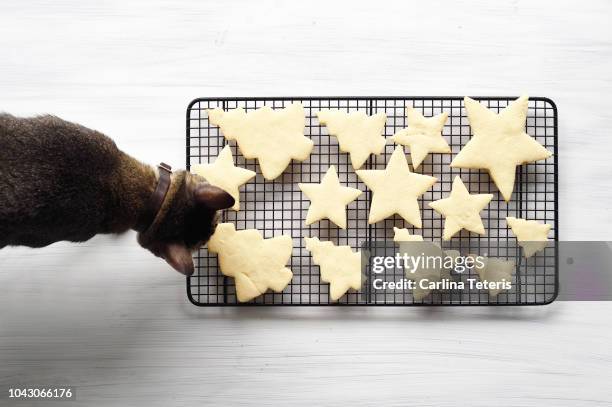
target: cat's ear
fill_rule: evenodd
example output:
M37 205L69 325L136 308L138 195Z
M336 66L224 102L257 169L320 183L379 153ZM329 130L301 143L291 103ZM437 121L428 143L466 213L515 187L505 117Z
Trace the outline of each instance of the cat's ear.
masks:
M214 210L218 210L230 208L234 205L235 201L233 197L222 189L209 184L199 184L195 190L195 197L196 203L204 205L208 208Z
M173 243L168 243L162 251L161 255L166 260L169 265L179 272L187 276L193 275L194 267L191 251L181 244Z

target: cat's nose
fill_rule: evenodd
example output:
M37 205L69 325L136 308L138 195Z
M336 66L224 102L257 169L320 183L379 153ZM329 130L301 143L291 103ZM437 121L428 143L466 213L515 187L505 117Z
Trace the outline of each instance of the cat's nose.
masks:
M210 225L207 232L209 232L203 237L203 241L199 242L203 245L206 244L210 238L215 232L219 222L220 215L217 211L213 217L210 223Z
M211 223L211 232L214 233L219 222L219 220L221 216L220 211L216 212L212 222Z

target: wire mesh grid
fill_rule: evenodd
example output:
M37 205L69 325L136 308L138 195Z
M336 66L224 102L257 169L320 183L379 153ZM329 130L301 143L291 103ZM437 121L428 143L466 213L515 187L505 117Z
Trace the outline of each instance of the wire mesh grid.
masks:
M343 305L530 305L552 302L558 291L558 264L557 157L557 110L553 102L546 98L530 97L526 128L527 132L554 154L548 159L518 167L515 189L510 202L505 202L485 171L451 168L449 163L472 136L462 97L284 97L279 98L203 98L194 100L187 109L187 168L194 164L214 161L226 142L219 128L209 123L206 110L218 107L228 110L242 107L248 112L266 105L276 110L296 101L303 104L306 115L305 135L313 140L315 146L309 159L303 162L292 161L282 175L274 181L265 181L255 160L245 160L234 145L230 144L236 165L257 172L257 176L242 188L240 193L241 211L225 211L222 221L234 223L237 230L257 228L265 238L286 234L293 238L293 253L288 265L295 276L282 293L267 292L245 305ZM329 297L329 285L320 281L320 270L305 247L303 237L315 236L357 249L393 240L393 227L407 228L427 240L441 243L443 218L428 207L427 203L448 196L455 175L460 175L470 193L492 193L495 197L481 214L486 230L485 236L477 236L464 231L445 244L446 248L514 260L517 266L511 289L493 297L483 290L434 291L422 300L415 300L410 291L373 291L368 281L370 270L366 266L366 281L361 291L351 290L335 303ZM419 199L423 224L421 229L414 228L397 215L372 225L367 222L372 193L356 176L347 154L340 152L337 140L317 121L316 112L322 109L338 109L348 112L360 110L370 115L383 111L387 116L384 136L389 137L407 126L405 106L412 106L427 117L447 112L449 116L442 133L452 149L452 154L430 153L416 172L437 177L439 181ZM342 185L358 188L365 192L347 207L347 227L344 231L325 219L306 227L304 220L310 203L298 188L298 182L318 183L331 164L335 165ZM217 256L202 248L194 257L196 272L186 280L188 297L195 305L242 305L237 300L233 279L223 276L218 269ZM504 220L508 215L547 223L552 226L549 236L552 242L546 249L529 259L523 259ZM384 169L395 146L389 139L382 155L371 157L361 169ZM479 101L495 112L502 110L515 97L476 97ZM383 277L388 280L402 278L402 271L396 270ZM471 270L459 279L478 278Z

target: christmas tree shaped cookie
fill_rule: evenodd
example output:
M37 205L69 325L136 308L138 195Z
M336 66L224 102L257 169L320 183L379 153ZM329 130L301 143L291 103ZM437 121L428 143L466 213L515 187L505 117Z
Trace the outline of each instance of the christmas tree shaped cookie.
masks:
M355 170L359 169L367 160L371 154L379 155L383 151L386 141L383 135L382 135L386 121L386 115L383 113L378 113L372 116L367 116L364 112L358 111L348 113L337 110L323 110L316 113L320 123L326 125L331 136L337 137L341 152L349 152L352 165Z
M284 235L265 240L258 230L253 229L237 231L232 223L220 223L208 243L208 250L212 253L218 253L220 271L225 275L235 279L237 299L241 302L249 301L271 289L276 292L280 292L288 285L292 278L292 271L285 266L291 256L292 250L292 240L290 236Z
M396 242L419 242L423 241L423 237L420 235L412 235L410 234L408 229L404 228L401 228L393 227L394 233L394 239L392 239Z
M226 145L213 163L192 165L191 172L201 176L211 184L222 189L231 195L236 202L232 208L236 211L240 210L239 197L239 187L246 183L256 175L255 172L235 166L233 160L232 154L229 145Z
M451 276L449 271L443 267L443 261L426 264L424 262L413 269L406 268L405 273L407 279L414 282L412 293L414 301L420 301L427 297L432 291L429 284L439 282L443 280L451 281ZM394 241L399 243L399 249L398 253L402 258L404 255L415 258L421 257L425 259L428 255L431 258L439 257L443 260L445 253L438 245L432 242L425 242L421 235L410 235L408 230L394 227Z
M526 119L528 108L528 97L524 95L509 104L504 110L497 114L467 96L464 100L473 136L454 159L451 163L451 167L479 169L487 170L505 200L510 201L514 186L516 167L520 165L548 158L553 154L547 150L539 143L525 132Z
M519 244L523 249L524 256L528 258L532 256L537 252L542 250L548 245L548 233L551 228L551 225L542 223L532 220L528 220L512 217L506 217L507 223L516 237Z
M491 297L495 297L501 292L506 290L500 284L506 282L511 284L513 273L514 275L516 269L514 261L509 261L497 258L485 257L481 257L482 261L481 263L476 261L474 268L479 277L480 281L488 283L494 283L489 285L489 294ZM473 255L469 255L475 259L479 256Z
M407 128L396 132L392 139L395 143L410 147L410 152L413 168L417 169L425 158L430 153L451 153L451 148L441 134L448 115L446 112L429 118L424 117L419 111L411 107L407 107L406 112L408 124Z
M362 287L362 277L361 252L353 252L349 246L336 246L331 242L322 242L316 237L310 238L304 237L306 249L310 251L312 255L314 263L320 267L321 279L322 281L330 284L330 298L335 302L351 288L358 290Z
M304 136L305 124L304 107L299 103L294 103L285 108L274 110L267 106L260 108L248 113L242 108L233 109L227 112L219 108L208 110L209 123L220 127L222 133L227 140L235 140L242 155L248 159L257 159L265 179L272 180L278 177L286 168L292 159L303 161L309 157L314 145L311 139Z

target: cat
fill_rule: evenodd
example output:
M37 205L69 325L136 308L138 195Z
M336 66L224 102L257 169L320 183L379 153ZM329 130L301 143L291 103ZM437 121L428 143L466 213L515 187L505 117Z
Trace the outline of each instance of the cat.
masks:
M20 118L0 112L0 249L7 246L43 247L58 241L83 242L98 234L118 234L138 228L138 242L182 274L190 275L195 271L191 253L207 242L214 232L220 211L233 206L235 200L228 193L207 183L203 178L185 171L172 172L166 195L158 197L157 207L151 205L162 171L140 162L120 150L110 138L95 130L48 115L26 118Z

